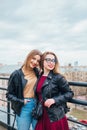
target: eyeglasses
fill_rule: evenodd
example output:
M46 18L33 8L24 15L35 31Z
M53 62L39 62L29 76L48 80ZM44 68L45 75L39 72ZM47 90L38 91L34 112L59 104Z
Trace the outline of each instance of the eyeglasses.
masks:
M56 60L55 59L47 58L43 60L46 60L47 63L53 62L51 63L56 63Z

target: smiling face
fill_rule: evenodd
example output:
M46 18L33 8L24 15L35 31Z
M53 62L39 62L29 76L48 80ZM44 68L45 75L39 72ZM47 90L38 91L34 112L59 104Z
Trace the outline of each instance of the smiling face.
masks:
M33 69L33 68L37 67L41 68L41 63L40 62L42 54L39 50L32 50L27 56L24 63L22 67L24 66L26 70L29 70L29 68Z
M30 68L34 68L39 66L40 59L40 55L36 55L34 56L28 61L28 65Z
M54 52L46 51L48 52L44 52L41 57L41 67L43 72L52 70L54 73L59 73L59 64L58 59L55 53Z
M54 69L56 61L55 58L55 56L51 54L47 54L44 59L43 65L45 70L48 70L49 71Z

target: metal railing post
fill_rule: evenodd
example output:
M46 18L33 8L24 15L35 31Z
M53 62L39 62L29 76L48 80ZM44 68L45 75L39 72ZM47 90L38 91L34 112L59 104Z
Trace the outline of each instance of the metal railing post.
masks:
M7 123L8 127L7 130L10 130L10 102L8 100L7 105Z

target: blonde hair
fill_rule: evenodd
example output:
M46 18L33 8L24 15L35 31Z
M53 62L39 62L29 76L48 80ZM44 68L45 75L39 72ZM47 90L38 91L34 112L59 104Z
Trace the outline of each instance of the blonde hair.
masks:
M48 54L52 54L55 58L55 62L56 60L55 65L55 66L53 70L54 73L59 73L59 64L57 56L56 57L55 53L47 51L48 52L44 52L42 55L41 62L42 71L43 69L43 63L45 58Z
M26 70L29 66L28 63L35 55L39 55L41 58L42 54L39 50L35 49L31 51L27 56L22 66L22 67L25 66ZM41 68L41 63L39 61L39 65Z

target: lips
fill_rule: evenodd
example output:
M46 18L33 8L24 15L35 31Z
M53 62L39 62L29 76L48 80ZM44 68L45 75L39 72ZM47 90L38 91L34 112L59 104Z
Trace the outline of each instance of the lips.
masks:
M32 68L36 67L36 64L32 64L31 62L30 67Z
M36 67L36 64L32 64L33 67Z
M49 65L50 69L51 68L55 67L53 65Z

